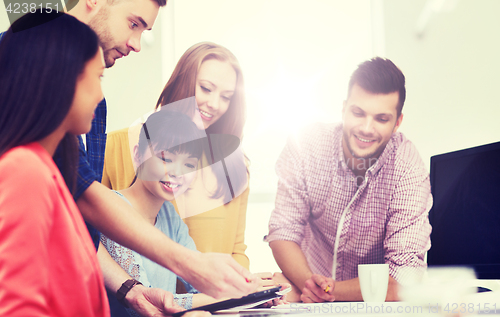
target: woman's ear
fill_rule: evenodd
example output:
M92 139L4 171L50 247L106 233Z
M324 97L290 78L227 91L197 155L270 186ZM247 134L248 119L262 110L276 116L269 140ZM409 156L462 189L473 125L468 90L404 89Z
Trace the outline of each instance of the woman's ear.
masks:
M138 168L142 163L138 149L138 144L136 144L133 149L133 162L136 173Z

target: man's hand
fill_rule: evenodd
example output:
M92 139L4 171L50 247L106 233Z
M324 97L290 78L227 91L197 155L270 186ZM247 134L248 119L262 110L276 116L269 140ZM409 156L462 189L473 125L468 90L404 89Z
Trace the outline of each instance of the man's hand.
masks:
M302 291L301 300L305 303L309 303L330 301L334 301L333 291L335 286L335 282L332 278L328 278L317 274L313 274L305 283L305 286Z
M130 289L125 298L130 308L134 309L139 315L144 317L163 316L170 316L174 313L185 310L174 302L172 293L166 291L158 288L149 288L139 284Z
M191 252L187 258L179 259L179 265L183 274L178 274L197 289L203 291L204 293L217 299L225 297L230 298L238 298L247 295L252 292L259 286L260 278L252 274L236 262L229 254Z

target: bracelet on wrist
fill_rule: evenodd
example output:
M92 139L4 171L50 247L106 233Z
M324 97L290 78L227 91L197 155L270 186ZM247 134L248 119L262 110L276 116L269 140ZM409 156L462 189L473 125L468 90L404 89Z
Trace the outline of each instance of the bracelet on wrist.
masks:
M142 285L142 283L134 279L129 279L123 283L116 293L116 297L120 303L124 306L128 308L129 307L125 299L125 298L127 294L134 286L139 284Z

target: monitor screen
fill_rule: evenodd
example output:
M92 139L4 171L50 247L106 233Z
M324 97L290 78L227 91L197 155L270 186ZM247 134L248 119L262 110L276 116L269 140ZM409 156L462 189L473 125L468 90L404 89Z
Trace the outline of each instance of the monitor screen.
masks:
M430 222L432 226L431 241L432 246L428 254L428 266L441 265L466 266L473 267L478 278L485 279L500 279L500 142L434 156L431 159L431 169L430 173L431 187L434 203L429 215Z

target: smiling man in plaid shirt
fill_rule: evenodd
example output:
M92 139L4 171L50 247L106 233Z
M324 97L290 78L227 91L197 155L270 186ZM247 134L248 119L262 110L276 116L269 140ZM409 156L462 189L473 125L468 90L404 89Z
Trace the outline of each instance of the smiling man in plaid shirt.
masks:
M269 233L266 239L273 251L274 256L283 273L275 275L277 280L286 278L294 284L294 291L288 299L292 301L317 302L338 300L343 301L362 301L357 272L357 264L389 263L389 286L387 300L397 300L397 285L419 276L425 268L424 255L429 248L431 227L428 220L428 213L432 204L429 175L414 145L398 131L403 118L402 109L405 99L405 76L389 59L375 58L361 64L353 74L349 83L348 96L342 107L342 124L315 124L296 138L290 138L277 163L276 168L279 178L276 205L269 222Z

